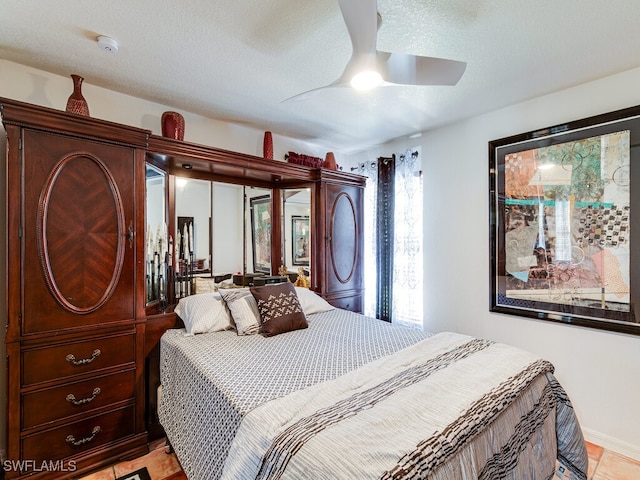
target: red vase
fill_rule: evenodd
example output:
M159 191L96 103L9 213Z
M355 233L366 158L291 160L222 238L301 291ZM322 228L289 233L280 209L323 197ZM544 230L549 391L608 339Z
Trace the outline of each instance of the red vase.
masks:
M266 131L264 134L263 149L263 157L269 159L273 159L273 145L272 134L270 131Z
M162 136L178 140L184 140L184 132L185 124L184 117L179 113L171 111L168 111L163 113L161 118Z
M328 152L326 155L323 165L324 168L332 170L337 170L337 165L334 154L333 152Z
M68 99L66 107L66 111L71 113L80 115L89 116L89 110L88 105L85 99L82 94L81 88L84 78L78 75L72 74L71 77L72 78L74 87L73 92Z

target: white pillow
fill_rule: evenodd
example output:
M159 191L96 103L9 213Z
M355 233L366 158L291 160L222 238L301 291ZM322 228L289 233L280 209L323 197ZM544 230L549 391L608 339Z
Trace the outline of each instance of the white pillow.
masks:
M306 315L310 315L315 313L319 313L331 310L335 308L324 299L314 292L307 288L299 287L295 287L296 292L304 313Z
M181 298L176 306L174 311L183 321L188 334L195 334L213 332L225 330L232 328L231 317L221 297L218 293L202 293Z
M256 300L251 293L249 288L233 288L229 289L220 289L219 292L224 300L231 314L238 335L249 335L259 333L260 318Z

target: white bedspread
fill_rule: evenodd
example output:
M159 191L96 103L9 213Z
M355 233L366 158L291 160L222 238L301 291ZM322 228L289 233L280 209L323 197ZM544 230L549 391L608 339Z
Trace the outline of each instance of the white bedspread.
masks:
M557 452L556 435L556 415L558 399L551 375L552 365L518 349L451 333L437 335L390 357L381 359L332 381L302 390L264 404L246 415L234 441L226 463L223 479L325 479L430 478L434 479L483 478L544 479L553 476ZM582 440L573 418L568 423L569 431ZM580 466L582 460L579 453L571 454ZM579 472L574 478L583 478Z

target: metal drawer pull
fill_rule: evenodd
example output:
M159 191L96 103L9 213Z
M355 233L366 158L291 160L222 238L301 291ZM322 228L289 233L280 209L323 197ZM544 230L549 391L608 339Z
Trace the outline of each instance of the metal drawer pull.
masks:
M92 434L88 437L78 440L75 439L74 435L69 435L65 438L66 443L72 444L74 446L80 446L92 441L96 436L97 434L101 432L101 426L95 426L92 431Z
M89 364L90 363L98 357L101 353L100 349L95 349L92 354L90 358L83 359L79 360L76 360L76 358L73 354L69 354L66 356L66 360L76 366Z
M83 399L77 400L74 394L69 394L66 396L66 400L71 403L78 406L81 405L86 404L90 402L96 398L101 392L101 389L97 386L93 391L91 396L88 397Z

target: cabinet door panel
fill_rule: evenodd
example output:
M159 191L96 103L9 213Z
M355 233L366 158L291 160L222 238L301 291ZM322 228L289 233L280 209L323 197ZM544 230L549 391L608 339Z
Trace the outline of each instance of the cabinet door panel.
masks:
M330 227L329 232L331 240L329 249L331 264L331 269L336 280L342 284L348 284L355 272L359 253L357 239L357 224L355 206L351 197L345 192L341 192L335 197L330 214Z
M134 198L134 154L131 148L101 143L27 130L24 134L23 170L28 181L24 194L24 251L26 260L24 268L24 328L24 334L133 319L134 315L134 299L131 293L134 287L135 242L133 238Z
M361 217L359 213L361 209L362 189L357 187L350 187L328 184L326 188L325 198L326 204L326 213L327 251L325 256L326 288L326 294L349 291L362 289L362 250L363 246Z

